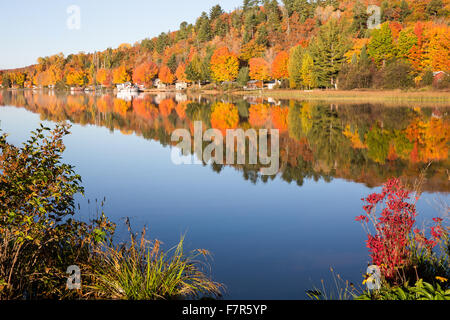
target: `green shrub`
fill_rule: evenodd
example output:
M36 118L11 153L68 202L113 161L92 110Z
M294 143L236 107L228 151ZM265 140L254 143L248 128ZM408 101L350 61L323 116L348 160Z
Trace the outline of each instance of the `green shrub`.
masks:
M444 290L439 284L433 285L422 280L420 280L412 287L407 284L401 287L397 286L398 287L383 288L380 290L372 292L368 292L356 298L356 300L450 300L450 289Z

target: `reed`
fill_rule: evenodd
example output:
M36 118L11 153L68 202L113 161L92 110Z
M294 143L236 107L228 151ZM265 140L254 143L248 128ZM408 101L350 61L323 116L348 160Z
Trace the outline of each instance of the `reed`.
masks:
M176 246L167 252L163 252L160 241L148 241L145 237L145 228L142 232L140 238L132 233L130 228L131 239L128 244L116 245L104 245L99 247L94 251L101 262L98 269L92 271L94 285L90 288L98 297L109 299L142 300L154 300L197 299L205 297L219 298L223 289L223 285L213 281L209 277L207 258L209 257L209 252L200 249L185 253L184 246L184 236Z

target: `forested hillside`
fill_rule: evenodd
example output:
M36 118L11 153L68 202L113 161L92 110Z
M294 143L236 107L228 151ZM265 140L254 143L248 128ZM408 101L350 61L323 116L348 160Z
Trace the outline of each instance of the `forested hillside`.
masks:
M280 80L279 87L298 89L323 88L337 88L341 89L370 88L387 89L417 87L432 87L445 88L449 86L450 54L450 31L449 24L450 0L319 0L315 1L299 0L244 0L243 6L231 12L224 12L218 4L203 14L192 24L182 21L178 31L163 33L156 37L146 39L134 44L123 44L115 49L110 48L102 52L72 54L66 57L62 54L38 58L36 65L21 69L0 72L0 83L5 87L40 87L55 86L59 88L99 85L106 87L130 81L150 88L157 77L165 84L172 84L176 81L195 83L213 82L217 83L236 82L236 86L246 84L250 79L259 81ZM380 22L378 26L377 11L367 12L371 4L380 7ZM437 81L436 73L440 71L441 78Z

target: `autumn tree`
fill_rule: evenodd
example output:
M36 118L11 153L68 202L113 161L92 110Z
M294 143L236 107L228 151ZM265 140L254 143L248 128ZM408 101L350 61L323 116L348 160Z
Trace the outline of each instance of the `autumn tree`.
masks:
M294 89L295 88L300 88L302 84L301 67L302 69L303 56L305 51L303 47L299 45L297 45L290 50L290 54L288 66L290 88Z
M289 61L289 54L285 51L280 51L282 52L278 53L273 62L272 67L272 77L275 79L288 79L289 77L288 65Z
M131 77L129 72L126 67L122 65L122 66L119 67L113 70L113 81L115 84L119 84L123 83L128 82L131 80Z
M429 61L429 65L433 70L440 71L450 71L450 26L442 24L443 25L439 25L426 29L426 36L429 41L427 44L426 51L424 58L425 61Z
M19 87L23 87L26 79L26 74L22 72L18 71L12 74L11 79L13 84L19 86Z
M393 41L394 41L391 28L390 29L389 23L384 23L380 29L374 29L371 39L368 45L368 54L374 61L378 65L384 64L389 60L393 58L396 54L394 45Z
M269 80L270 80L270 69L268 63L262 58L251 58L249 62L249 66L250 70L249 74L251 79L256 80L263 82Z
M188 78L187 80L186 69L186 64L184 63L180 63L177 68L175 75L178 81L183 82L189 82Z
M303 85L309 89L316 86L317 85L317 81L315 73L314 62L310 54L306 53L303 57L302 62L301 74L302 80Z
M242 60L247 62L248 61L253 58L262 57L264 53L265 49L266 48L262 45L257 44L256 41L250 41L250 42L242 46L241 51L239 57Z
M140 84L144 84L146 87L150 87L152 84L154 79L158 73L158 68L156 64L152 62L144 62L135 68L133 72L133 76L132 78L134 83Z
M66 76L66 83L70 86L76 86L80 87L84 86L87 82L87 78L86 73L82 70L69 69L69 70Z
M166 84L173 84L175 77L170 69L165 65L163 65L160 69L159 74L159 78L161 81L162 82Z
M104 69L102 68L97 71L96 77L96 81L100 84L105 87L110 87L112 84L112 77L113 79L112 72L108 69Z
M211 73L212 79L218 82L231 81L235 80L238 74L239 70L239 62L237 56L233 53L231 53L227 47L223 47L216 50L212 56L211 61Z

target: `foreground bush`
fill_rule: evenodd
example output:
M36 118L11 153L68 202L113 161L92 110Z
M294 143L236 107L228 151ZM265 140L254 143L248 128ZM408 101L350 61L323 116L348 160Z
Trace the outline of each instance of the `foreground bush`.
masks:
M434 225L431 229L428 236L425 231L414 227L416 222L416 203L419 199L418 191L414 194L401 184L400 179L392 179L384 185L381 193L374 193L365 198L364 214L355 219L362 222L368 234L367 246L370 252L372 264L378 266L381 272L382 289L361 296L362 298L387 299L392 298L409 299L446 299L450 298L450 293L448 286L448 280L450 276L450 258L448 228L444 224L444 218L433 218ZM409 283L416 283L415 287L410 287ZM448 214L448 208L445 208L446 214Z
M5 134L0 137L0 299L93 299L97 298L110 299L122 298L137 299L162 299L199 297L204 294L216 296L220 295L221 285L211 281L203 271L201 263L195 260L196 256L186 256L182 251L182 241L172 255L162 252L157 245L153 245L151 251L147 251L146 241L143 237L138 247L133 236L131 244L115 246L112 240L116 226L103 214L96 220L86 223L72 219L75 212L74 196L84 191L81 185L81 177L75 174L72 166L62 163L62 154L65 149L62 138L69 133L67 125L59 125L52 131L42 126L34 132L31 138L20 148L7 143ZM81 290L67 290L67 268L75 264L81 268L82 286Z

